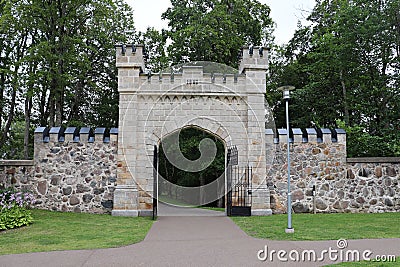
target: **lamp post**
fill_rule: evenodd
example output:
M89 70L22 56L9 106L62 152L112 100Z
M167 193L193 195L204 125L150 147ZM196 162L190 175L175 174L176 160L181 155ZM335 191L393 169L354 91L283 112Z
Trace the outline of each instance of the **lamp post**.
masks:
M293 86L283 86L278 88L278 90L283 91L283 99L285 100L286 104L286 122L287 128L286 126L287 140L287 174L288 172L287 183L288 186L287 191L288 196L287 199L287 205L288 221L288 225L286 229L285 230L286 233L294 233L294 229L292 226L292 210L290 182L290 149L289 142L290 144L289 125L289 109L290 91L295 89L295 87Z

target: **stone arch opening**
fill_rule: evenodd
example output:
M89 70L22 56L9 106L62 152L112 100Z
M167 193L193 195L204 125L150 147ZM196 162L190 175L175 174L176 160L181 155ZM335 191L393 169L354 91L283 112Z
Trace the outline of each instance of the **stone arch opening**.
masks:
M188 125L166 135L159 141L158 170L159 177L158 184L158 201L177 206L208 206L225 208L225 169L226 141L222 139L219 135L207 129L194 125ZM209 152L214 149L210 146L215 146L215 154ZM180 156L175 153L182 153ZM179 144L175 144L178 139ZM181 159L182 155L186 159Z

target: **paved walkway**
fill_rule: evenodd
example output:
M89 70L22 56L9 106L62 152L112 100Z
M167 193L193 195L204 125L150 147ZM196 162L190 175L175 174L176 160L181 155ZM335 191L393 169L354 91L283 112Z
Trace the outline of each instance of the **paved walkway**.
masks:
M170 205L171 204L165 204L159 201L158 206L158 216L180 216L178 217L187 216L207 216L205 217L225 216L225 212L215 211L206 209L196 208L183 207Z
M257 260L257 252L268 246L268 251L275 250L284 250L288 252L295 250L301 253L305 250L315 250L319 257L322 250L331 248L337 250L336 241L272 241L252 238L248 236L227 217L223 216L161 216L154 224L143 242L125 247L108 249L48 252L16 255L10 255L0 256L0 266L86 266L229 266L319 266L329 263L328 255L325 255L326 260L322 262L279 262L275 252L272 263L269 258L265 261ZM360 240L348 241L348 247L342 251L357 249L361 252L368 249L376 255L400 254L400 239L383 239L381 240ZM264 256L263 252L260 256Z

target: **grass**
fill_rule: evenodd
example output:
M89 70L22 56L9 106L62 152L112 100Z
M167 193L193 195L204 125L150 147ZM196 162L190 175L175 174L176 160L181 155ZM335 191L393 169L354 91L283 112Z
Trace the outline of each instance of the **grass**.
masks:
M222 212L225 212L225 208L213 207L198 206L198 208L200 208L210 210Z
M152 219L144 217L114 217L110 215L101 215L78 213L67 213L38 210L31 210L35 221L32 225L13 230L9 230L0 232L0 255L47 251L64 250L107 248L124 246L142 241L146 235L152 224Z
M172 198L168 196L162 195L158 197L158 200L167 204L173 205L181 207L196 207L196 205L191 204L187 203L182 200L180 200L173 198Z
M346 262L337 264L329 265L325 265L328 267L362 267L385 267L400 266L400 257L396 257L396 261L394 262L370 262L366 261L356 262Z
M348 239L364 239L369 238L373 239L380 238L400 238L400 229L399 225L400 219L400 213L363 214L363 213L354 214L346 213L338 214L294 214L292 218L293 226L295 230L294 234L286 234L285 229L287 226L287 215L260 216L244 217L231 217L236 224L249 235L258 238L277 240L337 240L341 238Z

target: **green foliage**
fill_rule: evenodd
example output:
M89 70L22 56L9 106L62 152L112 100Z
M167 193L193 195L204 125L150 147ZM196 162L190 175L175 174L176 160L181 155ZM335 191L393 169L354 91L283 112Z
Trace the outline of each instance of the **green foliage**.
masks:
M118 123L118 98L115 59L115 44L131 42L135 32L132 8L122 0L75 0L53 1L34 0L28 1L7 0L1 1L0 38L1 55L0 63L0 158L16 158L17 154L28 155L29 145L28 132L36 126L59 126L72 122L81 121L87 126L95 126L116 127ZM17 141L13 131L15 124L25 126L18 131L25 134L22 142ZM17 153L9 150L14 149Z
M395 156L400 156L400 143L398 142L399 138L394 136L388 131L387 135L383 136L384 137L372 135L365 131L362 127L358 126L347 126L344 122L339 120L337 123L338 127L345 129L347 134L347 151L348 157L373 157L377 155L390 157Z
M10 209L6 209L1 211L0 214L0 231L3 230L18 228L27 225L31 224L33 222L33 218L30 211L24 208L18 207L19 206L15 206Z
M0 148L0 158L15 159L20 159L24 158L23 155L23 150L21 149L23 146L24 138L23 134L24 130L24 122L22 121L15 121L10 128L10 130L7 134L7 138L6 140Z
M33 218L30 211L28 209L30 205L34 202L34 198L32 194L28 193L18 192L11 188L7 188L9 189L0 190L0 231L9 229L18 228L29 224L33 222Z
M139 32L138 37L137 43L144 44L147 53L148 59L146 63L146 67L153 73L161 71L168 67L169 63L169 59L166 54L166 43L167 37L164 30L160 33L160 32L153 28L149 27L145 32Z
M175 149L168 140L170 138L174 138L172 136L166 137L160 145L160 156L159 171L162 176L169 181L185 187L194 187L210 183L223 174L225 166L225 150L223 142L215 136L196 128L185 128L178 133L174 133L172 135L179 134L179 149L186 158L193 161L200 158L199 144L203 139L208 138L214 141L217 148L217 155L213 162L205 169L201 171L193 173L180 170L169 162L165 155L164 150L168 150ZM172 150L168 153L174 153Z
M235 67L237 66L237 57L239 49L243 46L248 44L259 45L266 45L271 43L272 20L269 16L270 12L270 8L266 5L254 0L231 0L227 1L213 0L194 0L189 1L174 0L170 2L173 6L163 13L162 18L169 21L169 29L165 32L172 42L168 47L168 54L173 64L177 64L189 61L210 61L222 63Z
M393 156L398 155L400 120L400 90L400 48L398 41L400 37L400 2L396 0L382 1L368 1L364 0L348 1L343 0L333 1L318 1L308 20L313 23L307 27L299 26L294 36L287 46L276 52L278 60L271 60L269 90L273 92L277 85L288 84L294 85L298 90L294 92L291 104L291 119L293 127L338 127L337 120L345 122L344 128L348 129L348 156ZM284 105L273 98L268 100L275 104L276 123L278 127L284 126Z

